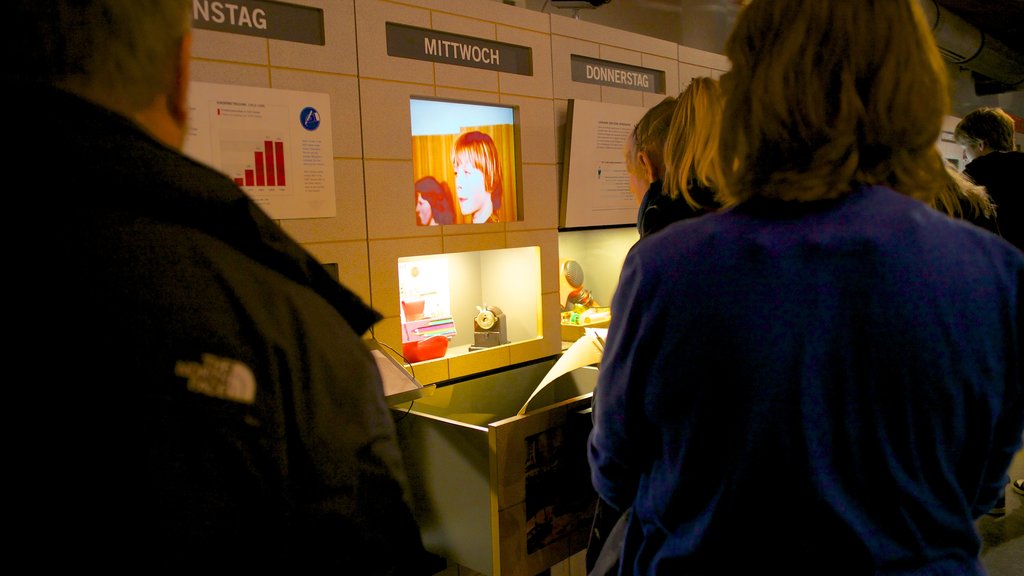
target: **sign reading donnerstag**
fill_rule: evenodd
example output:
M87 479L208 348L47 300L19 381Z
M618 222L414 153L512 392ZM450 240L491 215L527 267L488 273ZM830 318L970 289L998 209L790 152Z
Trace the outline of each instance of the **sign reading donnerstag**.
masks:
M530 47L521 46L388 22L386 22L387 55L497 71L532 76L532 51Z
M323 9L266 0L233 0L228 2L213 0L193 0L192 25L196 28L325 46Z
M611 86L630 90L665 94L665 75L664 71L643 68L571 54L571 70L572 80L578 82Z

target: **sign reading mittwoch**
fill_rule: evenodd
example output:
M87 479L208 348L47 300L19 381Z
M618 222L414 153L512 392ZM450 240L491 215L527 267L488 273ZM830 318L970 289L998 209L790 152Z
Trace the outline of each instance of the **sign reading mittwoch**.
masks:
M530 47L516 45L388 22L386 26L387 48L387 55L497 71L522 75L532 76L532 51Z

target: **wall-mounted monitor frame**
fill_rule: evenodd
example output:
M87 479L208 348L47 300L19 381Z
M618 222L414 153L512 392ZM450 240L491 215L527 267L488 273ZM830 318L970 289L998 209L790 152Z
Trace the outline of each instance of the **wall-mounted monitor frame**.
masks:
M475 224L518 221L522 219L522 180L519 107L515 105L479 102L422 96L410 96L410 105L414 199L416 207L416 223L421 226L445 224Z

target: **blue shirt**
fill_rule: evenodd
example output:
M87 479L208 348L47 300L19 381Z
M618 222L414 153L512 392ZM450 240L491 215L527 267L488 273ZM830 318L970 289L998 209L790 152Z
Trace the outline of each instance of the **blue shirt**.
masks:
M729 210L673 224L634 246L625 260L612 305L612 318L595 396L594 427L588 444L593 484L602 498L618 509L634 507L623 549L622 574L734 573L754 558L760 568L788 573L981 574L974 521L989 509L1004 486L1004 474L1022 439L1021 326L1024 255L1005 240L884 187L860 187L841 199L803 204L756 198Z

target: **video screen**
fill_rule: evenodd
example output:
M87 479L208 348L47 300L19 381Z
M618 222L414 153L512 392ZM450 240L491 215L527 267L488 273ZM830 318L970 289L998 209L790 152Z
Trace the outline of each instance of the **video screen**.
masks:
M419 97L413 97L410 101L415 210L416 224L422 226L472 224L519 221L521 217L520 167L518 133L518 109L514 106Z

